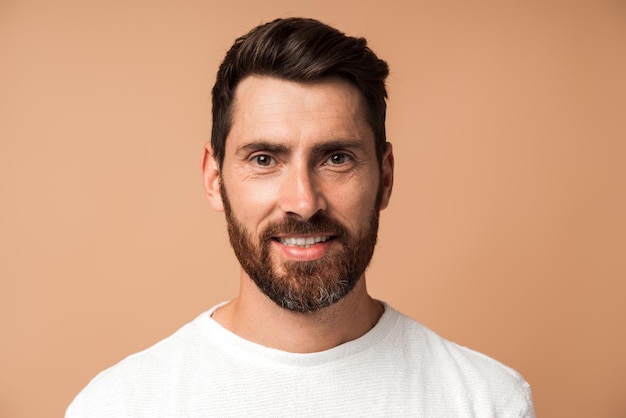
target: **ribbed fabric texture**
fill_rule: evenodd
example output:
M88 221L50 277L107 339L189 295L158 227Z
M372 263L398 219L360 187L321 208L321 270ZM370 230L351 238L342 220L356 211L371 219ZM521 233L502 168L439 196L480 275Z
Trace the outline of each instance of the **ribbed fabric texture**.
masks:
M289 353L261 346L243 339L225 329L210 317L216 307L201 315L169 337L142 352L132 355L95 377L75 399L66 412L66 418L85 417L241 417L246 416L285 417L534 417L530 387L517 372L488 357L443 339L424 326L385 305L385 312L375 327L362 337L329 350L310 354Z

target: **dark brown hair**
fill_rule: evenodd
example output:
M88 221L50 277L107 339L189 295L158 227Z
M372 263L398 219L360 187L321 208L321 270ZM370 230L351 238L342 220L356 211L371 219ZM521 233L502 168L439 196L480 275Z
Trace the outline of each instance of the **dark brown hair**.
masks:
M357 87L365 99L368 121L374 133L377 156L380 163L385 149L386 140L385 123L387 93L385 85L385 80L389 73L387 64L376 56L369 48L365 39L348 36L333 28L314 19L296 18L275 20L252 29L249 33L237 39L226 55L218 71L216 81L212 91L213 120L211 142L214 155L220 167L224 164L225 142L231 127L232 119L232 107L236 87L243 78L250 75L265 75L298 82L309 82L322 80L331 77L336 77L347 80Z

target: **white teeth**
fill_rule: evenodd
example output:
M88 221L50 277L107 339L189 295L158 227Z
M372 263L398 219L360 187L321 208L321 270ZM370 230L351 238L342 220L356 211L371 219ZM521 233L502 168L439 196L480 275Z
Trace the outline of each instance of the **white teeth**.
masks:
M331 237L323 236L318 236L314 237L300 237L294 238L290 237L280 238L279 240L283 245L292 246L297 246L307 248L314 244L327 241Z

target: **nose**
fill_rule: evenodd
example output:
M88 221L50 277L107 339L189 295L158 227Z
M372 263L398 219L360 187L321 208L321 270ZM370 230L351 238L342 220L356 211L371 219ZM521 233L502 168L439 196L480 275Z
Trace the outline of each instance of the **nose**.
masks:
M303 166L293 166L285 173L281 189L280 208L283 212L290 215L294 215L303 220L308 220L318 212L326 209L327 205L326 201L321 190L321 183L311 168Z

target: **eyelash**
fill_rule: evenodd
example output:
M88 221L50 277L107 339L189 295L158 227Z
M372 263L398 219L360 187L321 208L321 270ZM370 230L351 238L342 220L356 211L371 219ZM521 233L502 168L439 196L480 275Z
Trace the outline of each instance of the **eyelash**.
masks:
M275 161L273 157L267 154L257 154L252 157L251 160L253 162L258 166L263 167L270 167ZM260 162L260 158L267 159L267 164L263 164Z
M348 154L344 152L334 152L327 157L324 161L324 165L335 166L340 166L349 163L353 158ZM276 161L275 158L270 155L266 154L258 154L251 157L251 161L255 164L260 167L270 167L274 165ZM333 158L337 157L341 157L344 161L337 163L333 163ZM266 163L262 163L260 159L266 160Z
M350 161L351 161L352 157L349 155L343 152L336 152L332 154L326 159L326 163L330 165L341 165L345 164ZM331 161L335 157L339 157L337 156L343 157L344 161L341 162L336 164Z

